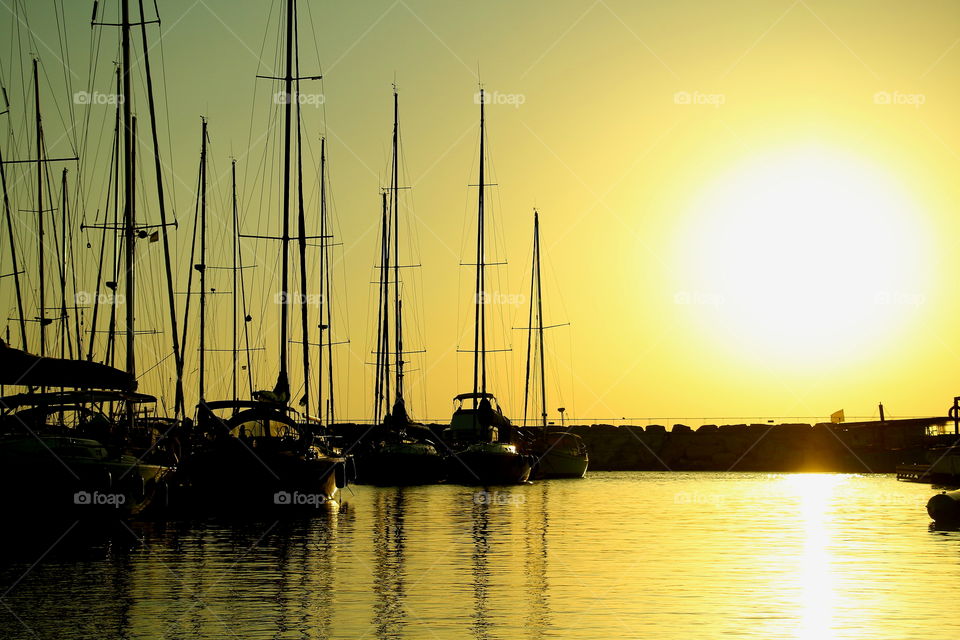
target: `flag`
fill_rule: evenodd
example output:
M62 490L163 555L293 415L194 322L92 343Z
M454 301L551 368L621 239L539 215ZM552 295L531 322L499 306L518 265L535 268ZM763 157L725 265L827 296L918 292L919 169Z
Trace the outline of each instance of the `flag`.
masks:
M845 422L844 410L842 409L831 414L830 418L831 422L837 424Z
M159 232L156 232L156 231L151 234L149 238L149 242L152 243L158 242L159 238Z

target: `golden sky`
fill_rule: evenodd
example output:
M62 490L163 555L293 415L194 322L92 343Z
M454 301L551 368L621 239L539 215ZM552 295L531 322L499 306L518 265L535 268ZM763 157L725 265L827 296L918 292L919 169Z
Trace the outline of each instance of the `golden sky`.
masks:
M386 183L392 114L391 82L399 85L409 236L419 271L410 333L425 350L408 377L415 417L445 419L452 397L470 386L467 328L471 290L469 239L475 214L479 79L492 98L486 114L495 187L490 193L508 268L497 270L493 346L513 345L513 352L491 359L499 367L490 386L513 416L521 412L524 341L528 279L533 207L541 211L547 322L571 324L550 332L548 404L584 421L653 417L668 422L713 417L824 417L843 407L848 416L871 416L882 400L889 416L943 413L958 390L954 372L960 357L954 277L960 270L949 241L958 234L959 113L960 9L954 2L653 2L558 0L548 2L385 1L301 3L301 72L326 76L303 91L319 98L303 106L309 170L316 167L321 132L327 135L338 235L338 339L350 338L337 355L340 417L369 418L372 279L381 187ZM276 221L276 144L271 84L253 76L279 74L277 6L228 0L160 1L162 40L150 51L162 95L161 137L177 219L177 270L186 278L202 115L210 122L214 230L213 260L226 258L230 156L237 158L245 232L265 231ZM0 61L11 102L4 157L32 157L31 112L24 112L30 53L40 55L48 154L67 154L90 116L83 195L88 218L102 205L113 106L75 104L70 95L89 87L90 3L65 3L68 55L58 39L56 2L7 1L0 8L4 41ZM256 386L271 387L276 374L275 306L269 303L276 247L253 243L245 248L258 265L248 291L255 300ZM165 330L156 245L148 245L143 327ZM108 93L116 32L105 29L97 57L95 89ZM217 348L229 347L229 296L216 296ZM10 178L24 210L35 197L30 174L18 168ZM142 390L168 394L170 373L162 363L142 380ZM146 336L142 370L162 358L166 337ZM153 217L149 146L144 138L144 215ZM208 397L229 392L229 356L213 355L221 380ZM10 279L1 280L0 297L10 318L16 315ZM91 281L92 250L84 250L82 278ZM25 259L35 259L22 218ZM142 96L136 104L143 128L148 120ZM219 275L218 290L230 291L229 275Z

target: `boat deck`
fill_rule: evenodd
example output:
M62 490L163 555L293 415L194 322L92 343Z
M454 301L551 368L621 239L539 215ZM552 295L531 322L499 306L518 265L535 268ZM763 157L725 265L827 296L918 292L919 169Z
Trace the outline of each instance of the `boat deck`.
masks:
M911 482L960 487L960 476L948 473L936 472L931 469L931 465L925 464L904 464L896 466L896 476L898 481Z
M922 464L909 464L905 465L900 465L896 467L897 481L914 482L932 482L933 475L930 471L930 465Z

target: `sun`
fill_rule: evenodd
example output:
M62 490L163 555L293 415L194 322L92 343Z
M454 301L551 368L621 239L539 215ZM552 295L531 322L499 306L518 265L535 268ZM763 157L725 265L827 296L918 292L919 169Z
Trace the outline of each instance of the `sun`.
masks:
M925 214L895 178L867 160L836 149L808 146L764 154L731 170L707 186L692 199L677 252L677 271L683 284L680 300L711 335L738 350L746 350L761 358L780 358L796 363L861 356L894 338L927 302L929 259Z

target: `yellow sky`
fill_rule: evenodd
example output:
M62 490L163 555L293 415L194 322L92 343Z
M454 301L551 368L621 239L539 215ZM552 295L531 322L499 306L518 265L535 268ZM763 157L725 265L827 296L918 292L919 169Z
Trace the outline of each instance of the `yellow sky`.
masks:
M959 113L960 10L955 3L755 2L734 3L590 1L451 3L410 1L302 3L302 72L324 71L323 107L305 106L306 135L314 147L325 122L342 252L340 314L350 322L338 364L341 417L369 418L370 289L379 201L389 154L392 81L399 84L405 161L419 251L424 356L410 375L416 416L441 419L449 414L449 399L470 386L468 357L454 354L467 318L471 279L457 263L473 261L464 243L475 208L478 70L493 99L486 116L497 188L490 193L510 264L497 286L507 303L496 310L505 328L523 326L534 205L541 211L548 320L571 325L552 331L550 411L562 404L573 417L824 416L842 407L849 415L873 415L880 400L890 415L935 414L950 405L960 347L952 280L960 268L948 241L957 235ZM237 157L246 227L267 226L274 204L255 210L265 190L257 175L265 147L249 144L269 128L270 86L261 81L254 99L254 74L275 72L276 18L263 3L161 1L163 45L152 50L155 66L163 54L170 138L180 272L186 276L201 114L209 118L221 221L231 155ZM0 53L16 141L4 147L6 156L28 155L29 125L20 87L31 47L41 57L50 155L70 149L60 138L71 102L60 67L56 22L50 8L21 3L0 10L9 45ZM521 411L523 335L499 326L491 342L515 347L491 385L513 416ZM67 12L73 92L86 87L90 6L71 2ZM275 376L274 305L256 311L258 387L268 387ZM97 86L107 90L114 33L105 31ZM255 297L268 288L265 246L258 247ZM101 206L102 182L90 179L87 209ZM9 278L0 287L7 315L15 315ZM215 300L221 323L229 309L228 295ZM142 318L165 328L158 306ZM29 175L15 193L31 201ZM161 353L162 338L147 337L143 342ZM90 106L95 122L113 108ZM13 10L34 30L31 42ZM221 223L213 234L221 242L228 229ZM106 151L89 149L103 166ZM216 355L227 377L229 358ZM158 360L147 352L143 369Z

